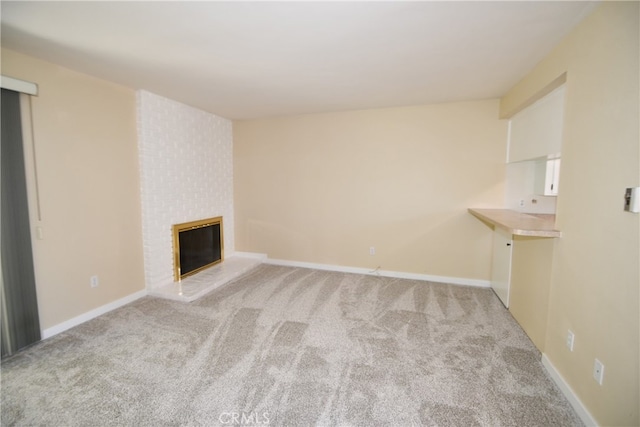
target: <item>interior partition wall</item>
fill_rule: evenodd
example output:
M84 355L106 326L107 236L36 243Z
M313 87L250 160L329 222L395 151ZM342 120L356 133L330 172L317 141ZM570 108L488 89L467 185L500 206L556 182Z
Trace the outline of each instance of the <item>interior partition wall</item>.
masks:
M2 88L1 99L0 189L1 193L0 214L0 258L2 274L0 275L1 287L1 340L2 358L41 339L37 300L29 215L20 107L20 93Z

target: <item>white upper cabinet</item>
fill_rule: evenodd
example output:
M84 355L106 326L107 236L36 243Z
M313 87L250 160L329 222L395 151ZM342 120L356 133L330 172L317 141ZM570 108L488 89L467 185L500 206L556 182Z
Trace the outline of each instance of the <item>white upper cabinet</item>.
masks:
M534 193L539 195L550 196L558 196L560 164L561 160L559 157L554 159L541 159L536 162Z
M563 85L512 117L509 123L508 162L515 162L543 157L556 156L561 153L562 133L564 109L565 86Z

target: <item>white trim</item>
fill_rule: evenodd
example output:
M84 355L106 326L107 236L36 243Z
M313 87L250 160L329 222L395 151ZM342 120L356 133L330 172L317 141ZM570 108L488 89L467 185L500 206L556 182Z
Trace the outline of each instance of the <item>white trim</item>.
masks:
M510 118L507 123L507 143L506 156L505 163L509 163L511 144L511 133L512 121Z
M262 253L244 252L235 251L230 254L229 257L238 256L236 257L249 258L263 260L263 261L267 259L267 255Z
M387 277L418 280L459 285L490 288L490 281L486 280L463 278L431 275L403 272L344 266L295 261L268 258L263 262L266 264L307 268L348 273L371 275L375 275Z
M0 78L0 86L1 88L23 93L31 95L38 95L38 88L37 84L30 82L25 81L2 75Z
M582 421L587 427L594 426L598 426L596 421L569 385L553 365L544 352L541 359L542 363L553 380L555 382L576 412Z
M42 340L51 337L99 316L123 306L143 297L147 295L147 290L142 290L102 306L80 315L47 329L42 331Z

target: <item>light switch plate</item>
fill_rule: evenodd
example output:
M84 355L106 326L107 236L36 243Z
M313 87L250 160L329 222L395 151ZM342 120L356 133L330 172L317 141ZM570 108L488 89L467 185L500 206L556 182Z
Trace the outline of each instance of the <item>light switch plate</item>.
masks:
M626 189L624 198L625 198L624 210L635 213L640 213L640 187L631 187Z

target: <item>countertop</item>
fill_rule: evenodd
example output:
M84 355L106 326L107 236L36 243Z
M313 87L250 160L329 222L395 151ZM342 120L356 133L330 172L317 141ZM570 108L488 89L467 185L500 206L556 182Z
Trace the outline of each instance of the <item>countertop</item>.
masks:
M551 214L540 214L522 213L507 209L481 209L469 208L468 210L471 214L484 221L506 230L513 235L537 237L545 237L554 238L561 237L561 231L555 229L555 215Z

